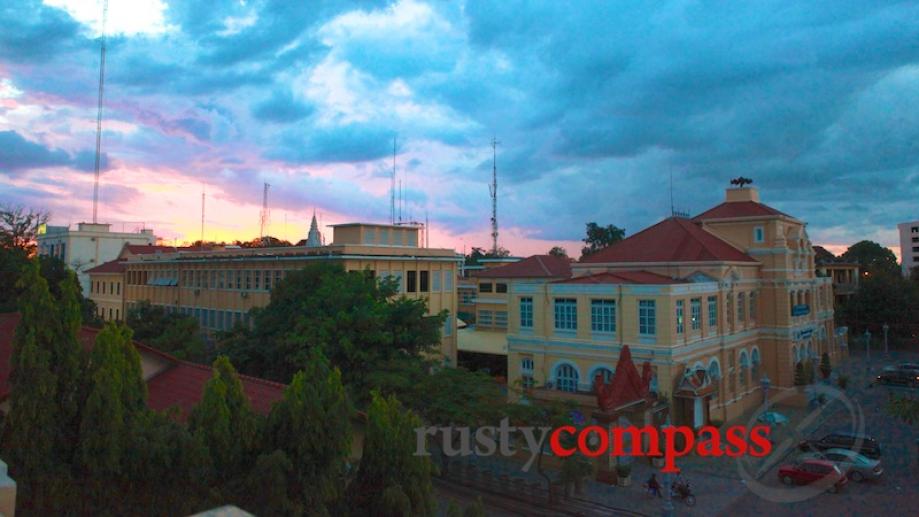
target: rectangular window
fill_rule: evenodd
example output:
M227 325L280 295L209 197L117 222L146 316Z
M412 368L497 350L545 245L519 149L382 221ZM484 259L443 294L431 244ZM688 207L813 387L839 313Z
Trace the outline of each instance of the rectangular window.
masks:
M487 326L491 326L493 323L493 315L492 311L488 310L482 310L478 312L478 316L477 321L479 325Z
M746 297L745 293L738 293L737 310L737 320L738 324L743 324L746 319L746 312L745 303Z
M280 283L283 277L283 274L281 270L275 270L274 275L274 284L272 285L276 286Z
M444 271L444 281L443 283L445 292L453 292L454 278L452 271Z
M493 284L491 283L480 283L479 286L479 292L482 293L491 293L493 290Z
M639 334L647 336L652 336L656 334L656 302L653 300L639 300Z
M419 271L419 292L430 292L429 285L429 279L430 271Z
M389 234L389 230L386 228L381 228L380 231L380 243L383 245L389 245L390 243Z
M254 288L256 291L261 290L261 270L255 270L254 273Z
M120 287L121 283L119 282L120 283L116 283L116 295L120 295Z
M757 292L751 292L749 300L749 319L752 321L756 321L757 317ZM823 297L824 291L821 290L821 302L823 301Z
M505 328L507 327L508 319L508 315L507 311L495 311L495 327Z
M691 326L692 330L700 330L701 324L701 298L691 299Z
M520 309L520 327L529 329L533 327L533 297L524 297L520 299L519 311Z
M235 279L235 287L237 290L241 290L243 285L243 272L241 271L237 271L234 273Z
M505 283L496 283L495 286L495 292L498 293L507 293L507 284Z
M592 332L607 333L615 332L616 328L615 323L615 300L591 300L591 328Z
M764 228L762 227L758 227L754 228L754 242L759 243L760 243L764 242L765 238L764 237Z
M441 292L441 277L442 279L441 271L433 271L431 276L432 281L431 292Z
M443 334L448 337L452 335L453 325L453 319L448 311L446 318L444 322L444 330Z
M417 291L417 271L411 270L407 272L407 283L406 292L413 293Z
M392 272L392 277L396 280L397 292L402 293L406 292L404 283L403 278L403 272L399 271Z
M676 300L676 330L677 334L682 334L684 331L684 300Z
M215 270L211 270L210 277L210 282L209 284L211 288L216 288L217 286L217 271Z
M556 330L577 330L577 300L570 298L556 298L554 301L554 321Z
M268 270L264 271L263 279L264 285L264 290L269 291L271 290L272 284L272 271L266 271Z
M249 270L245 270L244 273L245 278L245 282L244 286L245 290L251 290L252 286L252 278L251 271Z

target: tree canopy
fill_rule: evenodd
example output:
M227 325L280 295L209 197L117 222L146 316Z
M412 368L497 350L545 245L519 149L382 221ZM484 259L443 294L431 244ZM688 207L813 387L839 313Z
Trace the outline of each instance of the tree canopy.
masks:
M134 338L147 345L185 360L202 361L206 359L206 353L205 344L200 331L198 321L193 317L173 312L167 312L162 306L155 306L146 301L140 301L127 311L126 320L127 325L134 331Z
M625 236L625 229L610 224L604 227L599 225L595 222L590 222L586 224L586 236L582 241L587 245L582 248L582 256L587 256L614 243L622 240Z
M563 248L559 246L555 246L548 251L548 255L552 255L552 256L568 258L567 251Z
M844 261L857 263L865 270L872 274L887 274L900 275L900 269L895 254L889 249L873 241L864 240L850 246L840 257Z

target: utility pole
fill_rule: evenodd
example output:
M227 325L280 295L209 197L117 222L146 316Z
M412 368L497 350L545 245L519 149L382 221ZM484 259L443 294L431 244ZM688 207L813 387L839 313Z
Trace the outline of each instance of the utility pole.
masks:
M93 224L97 224L100 172L101 150L102 119L103 115L103 102L104 80L106 53L106 31L108 0L103 0L103 8L100 59L100 71L98 87L97 124L94 172L93 208L92 219Z
M497 184L496 161L496 147L499 143L494 136L492 142L493 152L493 175L492 182L490 185L490 192L492 204L492 212L491 221L492 231L491 235L493 240L492 252L495 257L498 253L498 231L497 208Z
M396 221L396 207L395 209L396 201L396 157L397 141L394 135L393 144L393 166L391 178L391 224L395 225Z

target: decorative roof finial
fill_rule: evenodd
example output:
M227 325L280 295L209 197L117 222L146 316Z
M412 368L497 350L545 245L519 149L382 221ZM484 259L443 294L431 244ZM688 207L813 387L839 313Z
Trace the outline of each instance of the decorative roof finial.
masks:
M753 183L752 179L741 176L740 177L732 179L730 182L731 185L735 185L739 188L743 188L745 186Z

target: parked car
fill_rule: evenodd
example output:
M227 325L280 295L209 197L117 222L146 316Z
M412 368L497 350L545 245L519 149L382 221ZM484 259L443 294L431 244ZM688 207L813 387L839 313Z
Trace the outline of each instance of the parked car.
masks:
M815 452L802 454L798 459L803 461L813 459L830 461L837 465L850 479L856 482L860 482L869 479L878 479L884 472L880 460L868 458L861 454L847 449L834 448L821 452Z
M899 363L897 366L898 369L913 370L919 371L919 363L911 363L905 362L907 363Z
M919 370L915 370L899 368L889 370L887 369L875 378L878 384L891 385L900 385L912 387L916 387L919 386Z
M860 434L848 431L832 432L819 439L810 439L802 441L798 446L801 451L810 452L820 452L836 448L851 450L859 453L870 459L879 459L881 455L881 448L879 442L872 437L864 434Z
M832 493L838 492L847 482L848 478L837 465L830 461L814 459L808 459L792 464L783 465L779 468L778 475L780 480L786 485L799 484L810 484L830 477L832 484L830 484L827 490Z

